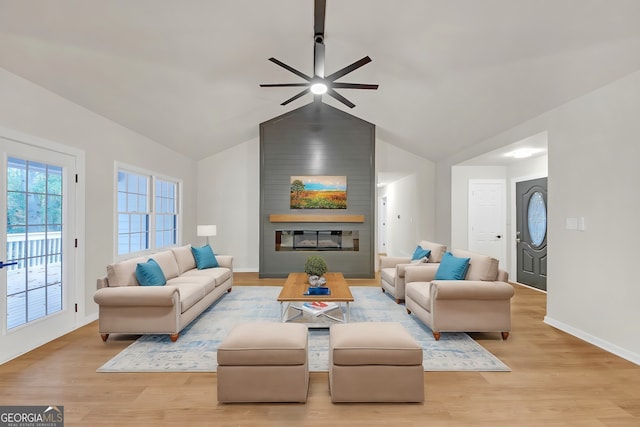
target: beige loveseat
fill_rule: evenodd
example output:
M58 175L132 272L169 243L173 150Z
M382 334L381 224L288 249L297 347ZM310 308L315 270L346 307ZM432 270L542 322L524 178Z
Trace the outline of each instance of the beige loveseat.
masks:
M412 263L411 257L402 257L380 256L380 276L382 291L387 292L392 295L398 304L405 299L405 270L407 266L416 265L416 263ZM418 260L417 265L423 266L428 264L439 263L446 250L446 246L424 240L419 242L419 246L423 248L431 251L429 257L425 262Z
M413 313L432 330L436 341L440 338L441 332L501 332L503 339L507 339L511 326L510 301L514 294L513 286L508 283L508 272L498 269L498 260L488 256L461 250L451 250L452 255L459 258L470 258L469 266L464 280L434 280L438 266L407 267L405 272L406 288L406 309L409 314Z
M99 278L97 282L98 289L94 296L94 300L99 306L99 331L104 342L111 333L140 334L170 334L171 340L175 342L178 338L180 331L226 292L231 291L233 280L233 256L216 255L219 267L198 270L190 245L186 245L146 256L121 261L107 266L107 276ZM166 286L140 286L136 278L136 264L147 262L152 257L159 265L166 279Z

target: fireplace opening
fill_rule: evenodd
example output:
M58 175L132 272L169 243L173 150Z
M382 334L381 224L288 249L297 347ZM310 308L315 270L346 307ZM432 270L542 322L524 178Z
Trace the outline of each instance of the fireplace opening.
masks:
M275 233L275 245L276 251L359 251L359 232L351 230L277 230Z

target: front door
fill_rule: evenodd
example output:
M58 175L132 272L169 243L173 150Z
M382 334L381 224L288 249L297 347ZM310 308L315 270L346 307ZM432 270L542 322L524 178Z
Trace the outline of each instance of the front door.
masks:
M0 288L2 299L0 306L2 342L0 360L7 360L71 331L75 326L75 287L73 278L74 266L72 206L75 196L74 180L75 172L75 157L0 137L0 155L2 167L0 182L0 209L4 214L5 220L0 223Z
M546 291L547 267L547 178L535 179L516 183L516 239L517 261L517 282Z

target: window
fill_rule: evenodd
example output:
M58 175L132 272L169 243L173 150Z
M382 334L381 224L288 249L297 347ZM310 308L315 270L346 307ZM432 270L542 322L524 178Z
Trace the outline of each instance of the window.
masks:
M156 242L156 247L166 247L177 243L177 208L176 197L177 183L156 179L155 192L155 200L156 222L155 226Z
M178 244L178 181L154 176L153 174L119 168L117 174L117 256L155 250Z

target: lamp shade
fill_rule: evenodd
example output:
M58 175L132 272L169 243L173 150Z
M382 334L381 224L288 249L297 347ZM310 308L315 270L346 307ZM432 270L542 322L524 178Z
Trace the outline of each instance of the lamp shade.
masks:
M217 229L216 225L198 225L197 228L197 236L204 236L208 237L211 236L216 236L217 230Z

